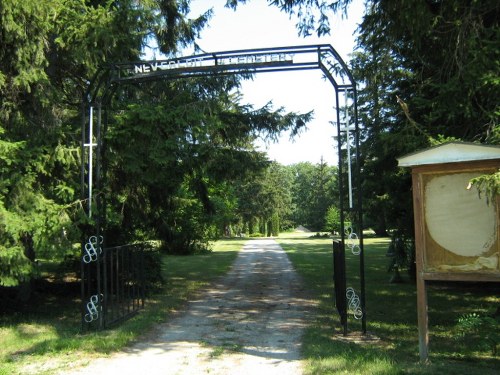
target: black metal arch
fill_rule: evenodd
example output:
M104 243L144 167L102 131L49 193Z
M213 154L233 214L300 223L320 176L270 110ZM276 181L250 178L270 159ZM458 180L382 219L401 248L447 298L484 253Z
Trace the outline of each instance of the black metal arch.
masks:
M355 90L356 83L347 66L335 49L330 45L322 44L320 45L312 45L254 49L235 50L203 54L160 60L118 63L109 64L100 68L90 83L87 96L89 103L105 103L109 101L112 95L113 88L124 83L152 81L163 79L172 79L207 76L219 74L237 74L320 69L337 90L342 89Z
M102 110L110 103L114 93L120 85L153 81L209 76L309 70L320 70L335 89L335 102L338 146L341 234L340 247L342 255L340 269L344 270L341 281L336 279L340 276L335 272L336 301L345 335L347 331L347 319L348 305L346 301L345 282L345 250L346 242L352 239L344 228L345 212L349 210L353 213L357 222L358 240L357 246L360 262L361 296L358 306L350 306L350 310L361 311L362 329L366 333L366 328L363 236L362 231L362 204L359 174L359 133L356 83L346 64L336 50L327 44L254 49L234 50L160 60L117 63L106 65L99 69L89 86L82 116L82 165L81 170L82 192L82 200L88 200L87 211L91 216L91 207L95 207L96 215L96 229L93 238L101 238L101 205L99 195L90 193L86 196L86 188L91 193L93 182L89 176L95 168L96 182L96 191L100 190L101 152L102 144L101 140ZM355 148L355 162L356 199L354 205L347 210L343 202L347 194L343 175L344 162L342 152L340 91L350 98L353 104L353 117ZM95 139L87 125L93 126L85 114L94 106L97 110L97 122ZM89 167L85 168L86 157L85 147L92 149L93 145L97 146L95 166L90 162ZM88 298L82 285L82 300L84 304L82 311L82 321L85 314L85 302ZM88 256L85 247L88 243L82 245L82 256ZM99 296L103 294L98 283L95 295ZM343 285L343 291L337 288Z

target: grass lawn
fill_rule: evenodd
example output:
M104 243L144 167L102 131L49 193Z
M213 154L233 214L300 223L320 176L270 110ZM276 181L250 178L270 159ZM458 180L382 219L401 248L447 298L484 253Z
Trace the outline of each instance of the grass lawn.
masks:
M302 276L307 286L318 299L318 309L304 338L304 356L307 361L307 373L312 374L480 374L500 374L500 357L492 355L491 347L484 336L472 335L461 338L456 327L457 321L462 315L475 312L482 315L493 314L500 303L499 286L490 284L455 284L453 288L444 284L433 285L429 290L430 365L419 364L416 301L416 285L407 276L402 284L389 284L390 275L387 271L388 259L386 255L389 239L365 239L365 260L367 327L368 333L381 339L377 342L359 344L339 341L340 325L333 301L332 272L332 240L284 234L277 240L287 252L296 269ZM358 257L346 252L347 286L353 286L359 294L359 262ZM349 316L349 331L361 331L360 322ZM497 319L496 330L500 326Z
M497 374L500 367L500 357L494 357L484 339L475 334L459 340L455 326L458 318L467 313L491 314L500 302L498 287L461 285L451 291L446 285L436 285L429 291L430 347L431 364L425 365L418 364L418 337L416 311L416 286L406 278L404 284L391 284L386 269L388 259L386 255L388 239L367 239L365 249L367 314L368 332L380 338L379 342L364 344L347 343L338 340L340 326L333 301L331 240L283 234L278 239L318 303L317 309L311 312L311 324L304 336L303 352L307 362L306 374ZM146 308L133 318L112 329L101 332L80 334L79 289L57 289L44 294L37 293L29 304L17 305L2 303L0 310L0 375L23 374L52 374L74 364L83 364L98 356L106 355L150 334L158 323L166 321L172 312L182 307L193 293L227 271L244 241L240 240L218 241L213 252L205 255L187 256L164 256L163 267L166 283L163 289L147 299ZM357 257L347 255L348 285L359 290ZM359 331L360 323L350 318L350 330Z
M7 304L3 300L0 309L0 375L27 374L51 374L59 372L68 366L87 363L97 356L106 355L150 334L157 323L166 321L170 313L182 307L193 293L227 271L245 241L237 240L227 240L216 243L213 252L205 255L185 256L163 256L163 266L165 286L162 290L147 298L145 309L131 319L112 329L94 333L80 334L80 314L79 287L71 289L64 287L44 293L36 292L28 304Z

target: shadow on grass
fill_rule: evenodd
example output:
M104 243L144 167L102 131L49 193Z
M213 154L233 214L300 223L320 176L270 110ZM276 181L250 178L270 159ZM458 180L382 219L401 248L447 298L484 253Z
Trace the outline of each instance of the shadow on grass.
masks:
M0 335L2 343L0 347L0 374L23 373L23 369L27 364L38 361L44 363L47 355L65 361L78 361L87 356L93 356L97 353L109 353L120 349L132 341L138 340L151 332L157 324L165 321L171 312L181 307L196 290L225 273L236 257L242 241L226 241L215 252L191 256L163 256L162 266L165 285L146 300L146 308L134 317L111 329L99 332L81 333L80 309L81 305L79 282L59 284L42 282L43 287L35 287L30 299L25 302L19 302L12 290L0 291L1 302L0 307Z
M418 349L418 335L416 305L416 285L405 275L403 284L393 284L389 283L390 275L387 271L388 261L386 256L389 238L365 238L365 265L367 330L382 339L377 345L345 343L334 340L334 330L340 331L340 324L333 300L332 239L318 239L303 237L285 237L278 240L289 256L294 266L320 301L317 318L304 337L304 355L308 362L307 373L316 374L350 373L357 374L440 374L444 373L463 374L497 374L500 367L500 358L492 356L490 351L475 345L465 346L456 339L456 322L462 314L480 311L485 314L491 314L500 303L499 286L454 284L451 288L449 283L435 284L429 288L430 365L419 364ZM347 283L357 289L359 284L359 258L346 251ZM360 322L349 317L349 332L362 330Z

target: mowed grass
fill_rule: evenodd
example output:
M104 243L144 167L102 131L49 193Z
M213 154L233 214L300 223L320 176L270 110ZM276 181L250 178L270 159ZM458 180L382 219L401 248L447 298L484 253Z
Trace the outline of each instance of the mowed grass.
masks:
M478 337L459 337L456 325L459 317L467 313L493 314L500 302L498 285L460 284L435 284L429 288L430 364L419 363L416 299L416 285L405 275L405 282L401 284L390 284L390 275L387 271L388 259L386 255L389 239L365 238L366 315L368 336L380 339L361 343L339 341L342 336L338 317L333 300L332 239L312 238L308 235L292 235L282 234L278 240L287 253L297 271L301 274L307 287L318 302L317 311L311 315L311 324L304 335L303 354L307 362L305 374L500 374L500 357L494 357L489 347ZM352 286L359 294L359 257L346 252L347 286ZM350 333L361 332L361 323L351 316L348 323Z
M381 340L361 344L340 341L340 326L333 300L333 283L331 239L309 238L309 234L283 234L278 239L302 277L313 298L319 302L317 308L310 312L310 325L303 337L303 353L306 363L305 374L498 374L500 366L500 358L492 356L488 347L480 347L477 336L457 340L456 322L461 315L473 312L490 315L500 302L499 291L491 286L460 284L452 289L442 284L434 285L429 291L430 345L430 364L419 364L415 284L406 277L404 284L391 284L386 270L388 260L386 256L388 239L365 239L366 291L368 332ZM39 296L29 304L21 306L2 306L0 318L0 374L45 374L64 373L64 369L85 364L97 357L112 353L135 341L144 339L153 333L160 323L167 321L171 313L181 309L192 295L227 271L246 240L224 240L216 243L213 253L191 256L164 256L162 265L166 286L146 300L146 308L133 318L116 327L100 332L82 334L80 330L78 290ZM348 286L353 286L359 293L359 258L347 253ZM349 331L355 332L361 329L359 321L349 318Z
M192 295L218 277L226 273L245 241L241 240L228 240L217 242L214 246L214 251L208 254L189 256L164 256L161 261L165 283L163 288L147 298L145 309L131 319L110 329L99 332L81 333L79 289L77 284L76 290L59 290L55 293L42 294L37 293L29 303L6 305L4 300L0 311L0 375L25 374L45 374L64 373L64 369L87 364L96 357L112 353L135 341L143 339L152 333L158 324L166 321L171 313L182 308Z

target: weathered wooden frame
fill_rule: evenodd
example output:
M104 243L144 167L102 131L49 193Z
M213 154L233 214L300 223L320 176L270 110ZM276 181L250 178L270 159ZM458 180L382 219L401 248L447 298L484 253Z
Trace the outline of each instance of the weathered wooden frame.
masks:
M419 337L419 352L421 361L427 361L429 353L428 349L429 345L427 282L432 281L440 281L495 282L500 282L500 272L473 272L457 271L449 272L429 271L426 266L426 255L427 251L425 209L424 205L425 197L425 191L424 176L431 174L446 174L475 171L486 174L495 172L500 169L500 159L491 160L476 160L453 163L431 164L412 167L412 181L414 214L417 280L417 306ZM500 230L500 221L497 217L497 237L496 244L498 253L500 253L500 241L498 237ZM495 201L489 203L496 205L497 216L500 209L500 200L497 196Z

